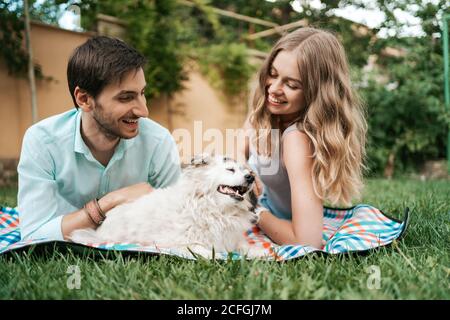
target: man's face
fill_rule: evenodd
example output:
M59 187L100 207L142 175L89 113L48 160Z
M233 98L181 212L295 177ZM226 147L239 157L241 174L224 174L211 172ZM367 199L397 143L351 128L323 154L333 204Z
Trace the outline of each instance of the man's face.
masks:
M139 131L139 117L148 117L148 111L144 94L144 90L146 85L145 77L142 68L135 71L131 71L125 75L120 83L118 82L107 85L96 98L94 107L92 112L92 116L96 122L100 131L108 137L112 139L119 138L129 139L135 137Z

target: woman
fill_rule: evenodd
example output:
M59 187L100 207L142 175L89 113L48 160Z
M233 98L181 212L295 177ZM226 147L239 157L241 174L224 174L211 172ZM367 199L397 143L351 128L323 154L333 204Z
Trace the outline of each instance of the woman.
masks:
M322 30L310 28L300 28L281 38L274 46L259 72L259 84L255 91L251 112L244 126L247 133L244 153L250 167L258 174L262 188L258 188L260 207L256 210L260 216L258 226L277 244L296 244L307 245L318 248L322 248L323 208L325 201L334 204L349 204L353 198L358 197L362 188L362 172L364 167L366 123L364 117L364 111L356 94L352 90L346 56L342 46L334 35Z

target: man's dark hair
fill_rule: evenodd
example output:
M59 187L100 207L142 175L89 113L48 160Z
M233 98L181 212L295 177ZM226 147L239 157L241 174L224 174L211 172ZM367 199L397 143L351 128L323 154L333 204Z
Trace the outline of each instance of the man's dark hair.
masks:
M69 60L67 70L67 75L69 90L76 107L79 107L76 102L74 92L76 86L82 89L95 98L97 97L106 85L121 81L124 75L133 70L136 71L144 66L146 61L142 55L124 42L118 39L104 36L95 36L86 41L84 44L76 48Z

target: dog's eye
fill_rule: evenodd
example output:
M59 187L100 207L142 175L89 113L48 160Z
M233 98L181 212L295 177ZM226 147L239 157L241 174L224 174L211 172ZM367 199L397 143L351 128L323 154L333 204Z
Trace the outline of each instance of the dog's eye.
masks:
M226 170L231 171L229 172L235 173L235 169L231 168L227 168Z

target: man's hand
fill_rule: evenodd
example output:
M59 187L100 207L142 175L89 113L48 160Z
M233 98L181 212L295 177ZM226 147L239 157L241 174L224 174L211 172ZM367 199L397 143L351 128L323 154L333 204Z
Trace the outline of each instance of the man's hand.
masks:
M140 183L134 185L122 188L107 194L99 200L99 204L103 211L106 212L110 210L118 205L128 202L132 201L140 197L153 191L154 189L147 183Z
M111 192L107 194L98 201L98 203L103 212L107 213L110 210L116 206L136 199L155 190L147 183L140 183ZM96 228L98 227L87 214L87 212L83 209L64 215L62 222L61 229L64 239L70 240L69 236L75 229L92 228Z

